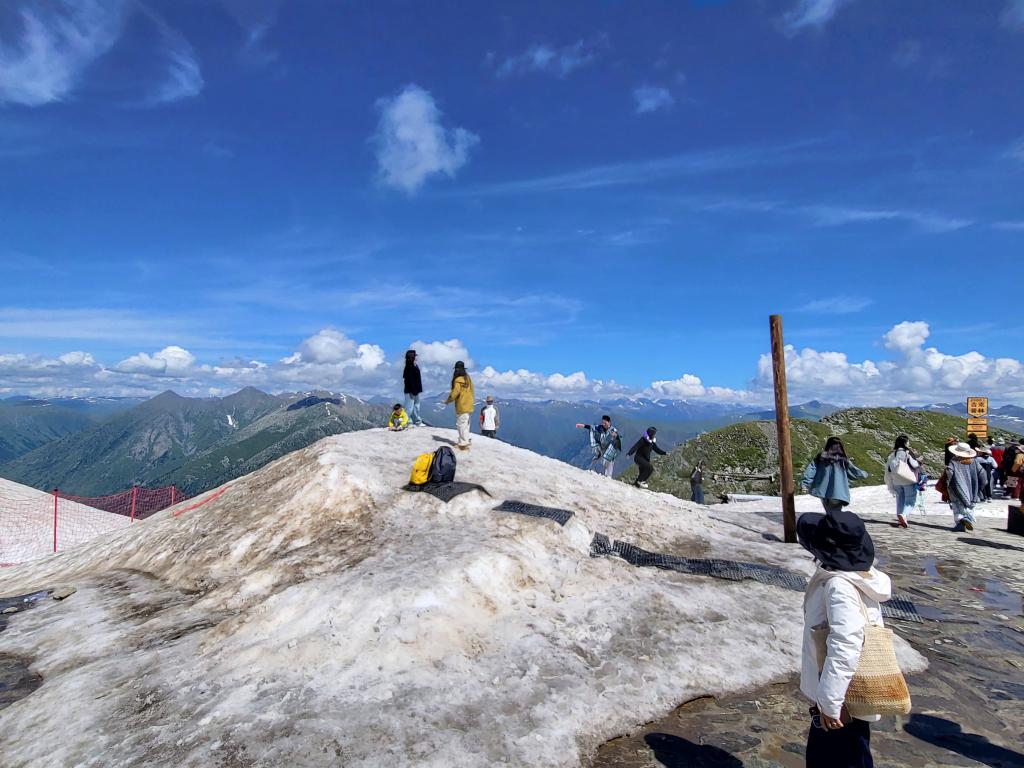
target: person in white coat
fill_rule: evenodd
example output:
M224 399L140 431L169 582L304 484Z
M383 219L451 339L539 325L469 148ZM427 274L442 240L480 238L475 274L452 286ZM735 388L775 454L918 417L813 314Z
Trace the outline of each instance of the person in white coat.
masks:
M826 514L806 513L798 519L797 532L799 543L814 555L818 566L807 587L804 602L804 628L800 688L814 704L811 708L812 724L808 734L806 753L806 768L874 768L870 747L870 721L878 721L878 715L863 720L850 717L844 706L846 691L858 665L864 641L866 622L882 625L880 604L891 597L891 582L887 575L873 568L874 545L860 518L852 512L841 510ZM825 625L829 629L824 660L819 658L812 631Z

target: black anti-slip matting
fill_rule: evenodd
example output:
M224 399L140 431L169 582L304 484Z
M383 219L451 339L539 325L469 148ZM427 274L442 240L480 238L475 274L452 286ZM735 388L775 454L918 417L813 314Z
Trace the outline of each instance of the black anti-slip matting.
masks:
M573 515L572 511L556 508L546 507L513 500L506 500L493 509L496 511L506 512L553 520L563 527Z
M490 497L489 493L482 485L458 481L453 481L449 483L429 483L422 485L407 484L403 489L412 492L428 493L446 503L457 496L471 491L478 490Z
M689 574L736 581L751 580L800 592L805 590L807 583L806 577L782 569L764 565L716 559L697 559L654 553L621 541L612 541L604 534L595 534L591 544L591 555L595 557L612 555L620 557L636 567L654 567ZM889 601L881 604L882 615L887 618L924 623L913 603L904 597L894 595Z

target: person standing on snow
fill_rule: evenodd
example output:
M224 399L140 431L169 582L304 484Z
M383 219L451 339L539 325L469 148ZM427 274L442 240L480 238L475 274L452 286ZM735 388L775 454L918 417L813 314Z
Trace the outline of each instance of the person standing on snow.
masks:
M602 467L601 472L606 477L613 478L615 460L621 454L622 448L621 438L618 430L614 427L610 427L607 432L607 446L601 456Z
M692 471L690 475L691 497L692 501L699 504L705 504L703 486L702 488L703 478L703 460L699 460L697 464Z
M488 395L486 399L486 405L481 409L479 418L480 424L481 434L490 438L496 438L496 433L500 426L500 416L494 402L493 396Z
M613 429L611 416L607 415L603 415L599 424L593 426L588 424L575 424L578 429L587 429L592 453L591 463L587 469L594 469L596 464L601 461L603 456L609 445L610 433Z
M958 532L973 530L974 517L973 508L979 494L980 480L979 474L980 468L975 462L976 453L967 443L958 443L950 448L953 459L946 468L945 475L947 491L953 512L955 524L952 530Z
M906 513L915 507L918 490L920 464L919 457L909 449L909 439L907 435L901 435L896 438L893 451L887 459L884 473L886 486L896 499L896 512L898 525L903 528L907 528Z
M656 443L657 428L650 426L631 448L626 455L633 456L638 469L638 476L633 486L644 488L648 487L647 481L653 473L653 466L651 462L651 455L652 451L661 455L667 455L666 451L662 450Z
M456 426L458 434L457 448L464 451L469 450L471 442L470 433L470 415L474 409L475 400L472 380L468 374L463 361L457 361L454 366L450 393L444 404L454 403L456 415Z
M843 704L863 649L866 625L883 625L880 604L891 597L891 579L874 568L874 545L862 521L854 513L839 509L826 514L808 513L801 515L797 523L798 542L814 556L817 567L805 590L800 689L813 703L805 753L807 768L870 768L874 765L870 745L870 723L881 719L877 714L859 718L851 717ZM828 628L824 659L819 657L819 647L812 630L823 626Z
M415 350L410 349L405 354L405 367L403 373L405 401L405 410L415 426L424 426L420 412L420 396L423 391L421 372L416 361L417 354Z
M801 481L801 487L812 495L820 499L826 512L839 510L850 503L850 491L849 482L868 478L868 473L856 467L847 455L840 437L832 436L827 439L823 450L807 466Z

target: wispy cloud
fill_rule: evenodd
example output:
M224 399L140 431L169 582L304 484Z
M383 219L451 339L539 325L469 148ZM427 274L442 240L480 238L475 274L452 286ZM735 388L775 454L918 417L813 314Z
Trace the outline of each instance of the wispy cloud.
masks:
M635 105L636 114L645 114L672 107L676 101L669 89L659 86L643 85L634 89L633 94Z
M497 68L495 73L497 77L502 78L518 74L541 72L552 74L558 77L565 77L574 71L595 62L598 43L585 41L581 39L570 45L558 48L544 44L534 45L521 53L505 59Z
M782 166L800 162L806 159L807 150L818 142L808 141L782 145L729 147L691 152L653 159L597 166L564 173L480 186L465 191L469 195L532 194L565 191L577 191L638 184L646 184L667 179L757 167Z
M1024 29L1024 0L1007 0L1001 18L1001 23L1006 28L1019 31Z
M1007 157L1020 162L1024 164L1024 137L1021 137L1010 145L1006 153Z
M789 35L795 35L808 28L821 28L829 22L843 6L849 4L853 0L798 0L795 6L781 17L784 31Z
M844 295L840 295L814 300L800 307L797 311L815 314L835 314L839 315L859 313L874 303L871 298Z
M411 83L395 96L381 99L376 103L381 115L377 130L372 139L375 145L380 180L384 185L413 194L431 177L440 174L452 177L469 159L470 150L479 142L479 137L464 128L446 129L441 122L442 114L430 93L417 85Z
M163 34L166 44L164 55L167 60L166 78L147 99L147 103L154 105L171 103L196 96L203 90L204 82L193 48L181 34L164 25Z
M69 96L88 67L112 47L121 33L126 7L124 0L65 0L51 3L24 4L20 11L21 27L13 42L0 42L0 102L36 106L64 100Z
M711 199L700 197L685 197L678 201L700 211L776 214L798 216L808 219L816 226L841 226L866 223L889 222L901 222L911 224L923 231L930 233L941 233L955 231L975 224L975 220L933 212L894 207L870 207L853 205L825 204L804 204L790 201L749 199L741 197Z
M822 205L803 206L799 209L812 217L819 224L825 226L834 226L865 222L902 221L914 224L926 231L940 233L962 229L973 224L973 220L936 213L894 208L866 208L846 206Z
M991 225L994 229L1006 231L1024 231L1024 220L1005 220L1003 221L997 221Z

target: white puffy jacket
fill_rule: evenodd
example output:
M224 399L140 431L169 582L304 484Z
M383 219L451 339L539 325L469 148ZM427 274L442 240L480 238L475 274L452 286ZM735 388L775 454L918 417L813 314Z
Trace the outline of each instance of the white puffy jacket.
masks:
M883 625L879 604L891 598L891 581L887 575L873 568L866 572L827 571L819 566L807 585L804 607L804 629L801 672L801 692L818 705L820 711L838 720L848 685L857 667L863 645L865 621L860 602L862 597L870 623ZM827 641L827 653L819 680L817 651L812 635L812 628L828 624L830 631ZM877 720L878 716L864 719Z

